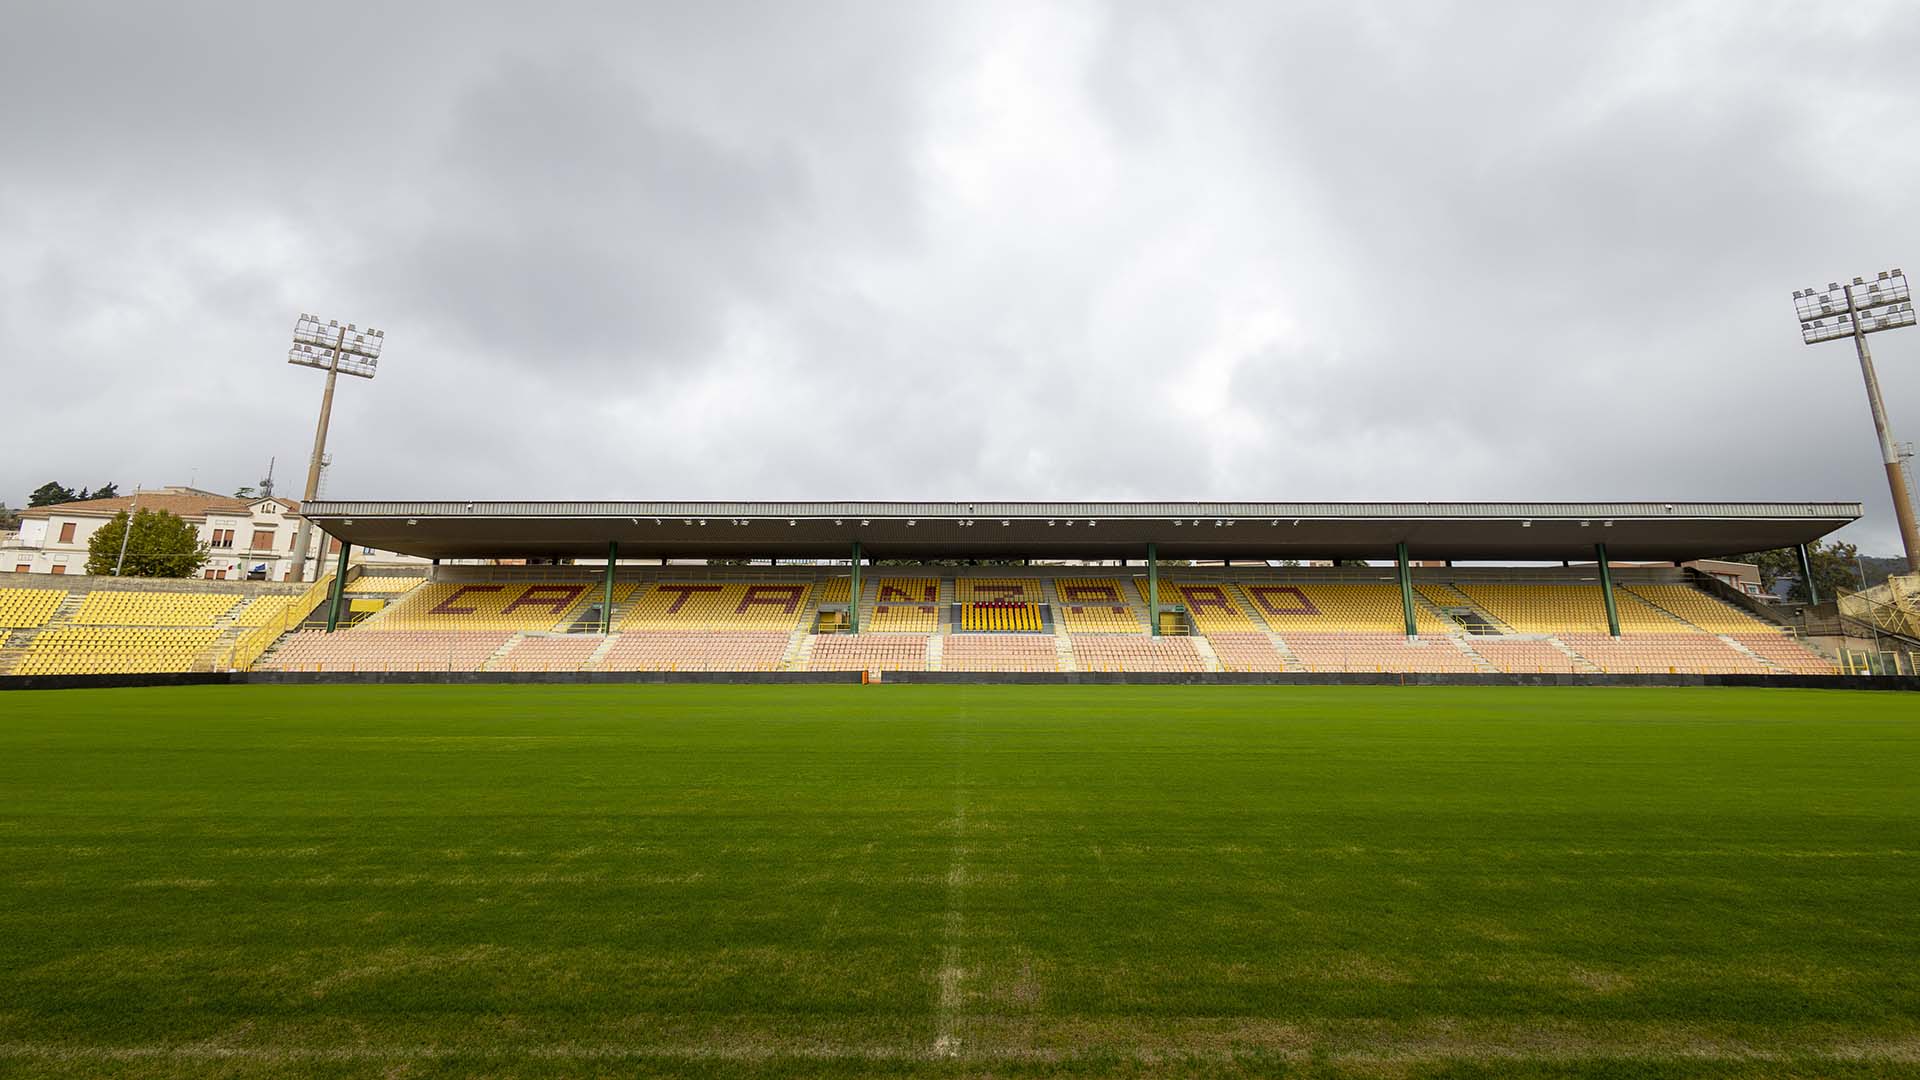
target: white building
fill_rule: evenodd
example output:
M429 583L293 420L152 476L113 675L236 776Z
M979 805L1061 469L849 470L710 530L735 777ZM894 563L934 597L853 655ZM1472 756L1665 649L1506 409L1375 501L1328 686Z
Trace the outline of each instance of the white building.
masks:
M170 486L107 499L96 499L22 510L19 533L0 539L0 572L84 575L90 536L121 512L131 509L162 510L173 513L194 526L201 541L209 546L210 556L201 573L208 579L240 580L249 578L279 581L291 580L294 540L300 518L297 502L277 497L242 499L184 486ZM427 560L362 547L349 555L352 562L425 566ZM339 542L328 537L324 554L328 560L338 555ZM326 571L309 556L306 581Z

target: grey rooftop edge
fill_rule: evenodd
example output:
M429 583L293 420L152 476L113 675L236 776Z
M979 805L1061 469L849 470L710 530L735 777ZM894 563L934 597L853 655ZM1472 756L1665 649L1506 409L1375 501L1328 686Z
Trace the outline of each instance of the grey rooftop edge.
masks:
M1602 542L1614 559L1681 560L1784 547L1820 538L1860 518L1862 507L1854 502L1196 502L386 501L327 500L309 503L306 514L326 531L354 544L438 558L530 557L604 559L609 541L627 558L845 558L856 541L872 558L1003 557L1113 559L1142 557L1149 542L1167 559L1390 558L1397 543L1407 543L1414 559L1586 560Z

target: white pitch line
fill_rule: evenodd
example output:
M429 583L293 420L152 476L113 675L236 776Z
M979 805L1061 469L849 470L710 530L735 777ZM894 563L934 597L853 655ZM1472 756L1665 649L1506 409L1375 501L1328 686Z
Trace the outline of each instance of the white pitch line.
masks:
M949 868L946 879L946 907L942 924L942 944L938 983L936 1036L932 1048L933 1057L956 1058L962 1046L959 1031L966 974L961 955L965 929L964 901L968 875L966 839L967 797L965 778L965 748L963 735L960 756L955 765L954 807Z

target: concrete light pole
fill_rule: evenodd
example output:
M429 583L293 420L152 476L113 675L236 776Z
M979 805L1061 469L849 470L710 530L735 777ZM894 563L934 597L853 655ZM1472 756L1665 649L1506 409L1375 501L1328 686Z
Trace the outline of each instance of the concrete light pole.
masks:
M288 363L325 370L327 374L303 498L303 511L296 529L291 577L295 581L304 581L312 527L304 511L305 505L317 498L337 376L342 373L369 379L374 377L384 341L384 331L368 328L363 330L351 324L342 325L332 320L322 327L318 316L302 313L296 323Z
M1908 281L1900 268L1882 272L1871 282L1857 276L1846 286L1832 281L1824 291L1811 288L1794 292L1796 311L1801 323L1804 343L1811 345L1851 337L1856 348L1909 571L1920 572L1920 525L1916 521L1904 460L1893 437L1865 335L1916 324Z

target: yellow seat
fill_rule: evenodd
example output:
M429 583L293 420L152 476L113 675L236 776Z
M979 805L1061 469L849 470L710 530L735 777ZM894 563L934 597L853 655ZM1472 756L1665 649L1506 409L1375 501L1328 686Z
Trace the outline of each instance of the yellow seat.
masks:
M65 590L47 589L0 588L0 627L23 628L34 628L45 624L68 596Z
M616 630L733 631L795 631L803 615L812 586L810 582L703 582L663 582L652 585L618 620Z
M1146 629L1143 611L1129 602L1123 583L1118 580L1102 578L1059 578L1053 582L1056 601L1054 610L1059 630L1070 633L1144 633Z
M369 627L392 631L431 630L491 631L496 630L545 631L563 628L590 604L602 600L605 584L582 580L555 582L517 582L433 583L410 592L369 621ZM615 603L633 594L635 587L632 583L616 583Z

